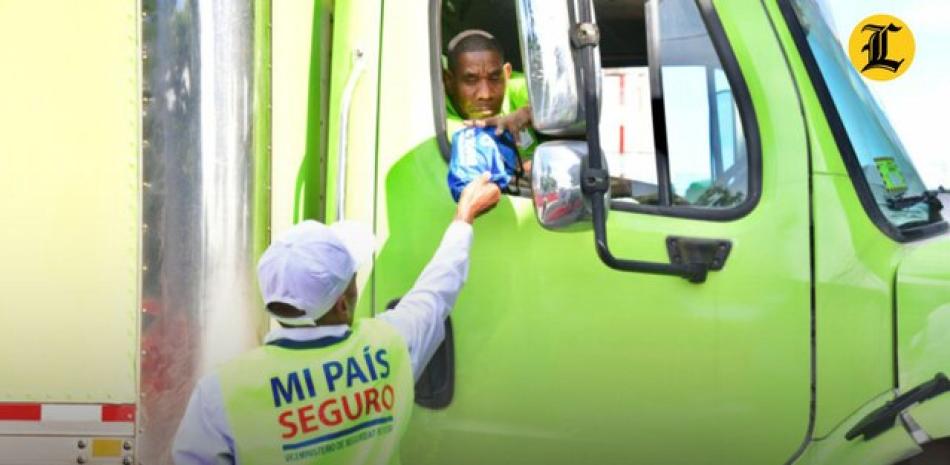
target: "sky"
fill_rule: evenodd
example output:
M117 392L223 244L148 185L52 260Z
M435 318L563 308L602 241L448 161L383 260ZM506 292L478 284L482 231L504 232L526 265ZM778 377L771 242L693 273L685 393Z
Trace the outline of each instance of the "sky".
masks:
M902 75L890 81L865 80L887 114L928 188L935 188L942 185L950 190L950 144L944 135L950 132L950 120L946 113L950 106L950 38L950 0L823 0L821 5L831 13L832 27L837 31L839 40L846 45L853 28L863 19L874 14L888 14L901 19L913 32L916 45L916 54L910 68Z

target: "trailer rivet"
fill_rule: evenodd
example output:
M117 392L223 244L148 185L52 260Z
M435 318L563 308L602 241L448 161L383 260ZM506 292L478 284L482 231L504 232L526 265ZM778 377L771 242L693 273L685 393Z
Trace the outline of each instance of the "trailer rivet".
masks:
M77 442L77 446L79 449L83 449L87 447L87 442L84 440L80 440Z
M86 463L87 459L85 457L80 455L77 459L77 463L82 464Z
M128 456L124 456L122 460L123 465L132 465L132 458Z
M131 450L132 448L132 443L129 441L124 441L123 444L123 449L126 450Z

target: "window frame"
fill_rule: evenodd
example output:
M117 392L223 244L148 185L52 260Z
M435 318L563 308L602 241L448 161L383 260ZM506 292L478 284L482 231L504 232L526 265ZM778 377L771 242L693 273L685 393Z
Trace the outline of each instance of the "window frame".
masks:
M735 54L730 46L723 26L711 0L694 0L733 94L746 141L748 172L748 196L736 206L725 208L712 208L678 205L657 205L633 204L627 202L611 200L610 210L719 222L733 221L744 217L754 209L760 200L762 191L762 169L760 133L755 110L747 84L742 74ZM442 45L441 30L442 0L430 0L429 17L430 67L434 123L437 141L442 157L448 164L451 154L451 149L446 132L445 96L441 65ZM665 185L670 186L670 180L664 183L657 179L658 189ZM666 132L664 123L663 127L664 137ZM657 160L661 158L654 155Z
M901 229L888 220L878 204L864 175L857 155L817 61L808 43L805 32L800 23L790 0L776 0L787 27L810 80L849 177L866 215L877 228L888 237L899 243L906 243L940 235L949 229L946 217L942 221L905 229Z
M442 0L430 0L429 7L429 33L430 81L432 92L433 111L436 136L441 156L446 163L450 162L451 152L451 147L447 138L446 129L447 131L445 104L446 99L442 71L442 42L441 31L442 9Z

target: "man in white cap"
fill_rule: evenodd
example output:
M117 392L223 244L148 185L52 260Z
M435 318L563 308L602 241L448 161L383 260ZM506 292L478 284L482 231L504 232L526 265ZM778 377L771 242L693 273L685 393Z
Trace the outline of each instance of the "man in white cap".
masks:
M397 462L397 444L408 423L413 400L413 385L444 337L443 324L467 276L473 219L496 204L501 193L485 174L462 190L455 217L435 254L414 285L393 310L353 322L357 293L355 274L361 263L372 255L374 240L369 230L349 221L327 226L312 220L299 223L271 244L259 261L258 274L261 291L269 313L282 325L267 335L265 345L242 355L201 379L193 392L173 445L173 458L178 465L195 464L384 464Z

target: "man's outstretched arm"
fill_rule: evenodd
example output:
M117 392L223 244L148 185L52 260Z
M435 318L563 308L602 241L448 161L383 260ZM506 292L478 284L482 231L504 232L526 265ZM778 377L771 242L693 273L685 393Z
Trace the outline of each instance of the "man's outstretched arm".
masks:
M384 312L376 317L395 327L405 339L409 350L414 377L416 380L444 338L444 320L448 315L467 277L469 257L473 236L472 224L477 216L493 207L500 199L500 190L495 184L490 182L488 174L483 174L480 178L470 183L461 193L455 218L446 231L436 252L411 289L400 301L392 311Z

